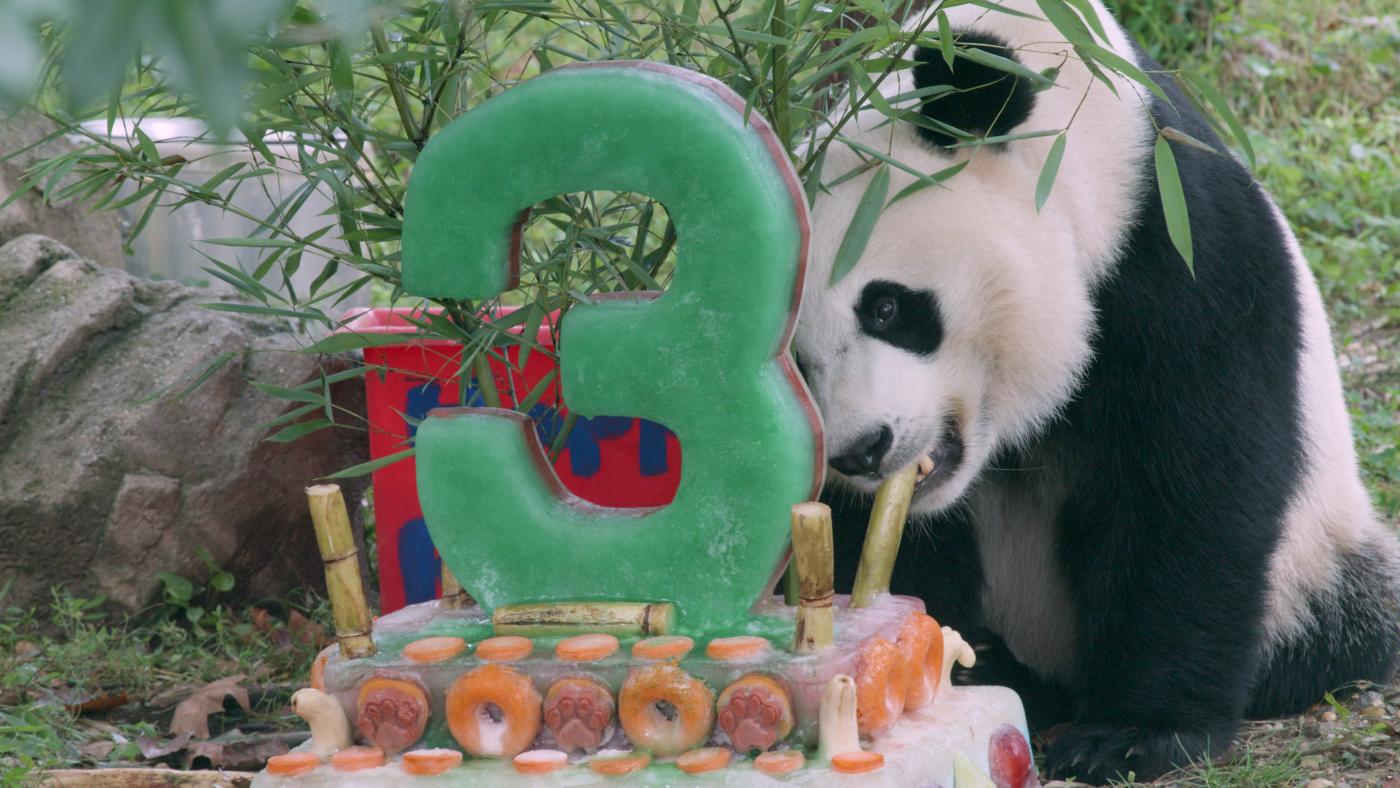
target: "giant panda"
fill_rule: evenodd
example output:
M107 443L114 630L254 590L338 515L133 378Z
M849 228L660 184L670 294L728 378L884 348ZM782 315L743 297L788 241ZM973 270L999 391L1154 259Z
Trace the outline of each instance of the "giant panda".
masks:
M824 155L821 189L813 201L811 260L793 350L825 421L830 500L837 511L838 584L850 584L872 492L888 473L915 462L934 466L918 482L891 590L921 597L937 619L964 632L980 654L966 681L1007 684L1021 692L1035 727L1065 723L1044 754L1048 776L1099 782L1127 775L1145 779L1229 749L1241 718L1295 713L1349 682L1389 680L1395 667L1400 549L1373 512L1359 475L1330 334L1318 288L1278 207L1182 94L1096 0L1091 3L1108 34L1101 44L1155 77L1170 103L1110 72L1098 79L1030 0L1001 3L1019 16L965 3L945 11L959 42L1055 77L1051 88L960 57L950 69L938 49L914 48L880 91L918 114L895 121L872 108L847 121ZM876 168L868 165L871 149L927 174L967 162L956 176L887 204L855 266L833 282L832 264ZM1189 208L1194 272L1172 245L1157 187L1153 151L1157 127L1172 127L1222 152L1171 143ZM1024 133L1067 128L1062 162L1047 203L1037 212L1034 193L1054 137ZM893 167L889 198L914 181ZM966 146L948 125L986 143Z

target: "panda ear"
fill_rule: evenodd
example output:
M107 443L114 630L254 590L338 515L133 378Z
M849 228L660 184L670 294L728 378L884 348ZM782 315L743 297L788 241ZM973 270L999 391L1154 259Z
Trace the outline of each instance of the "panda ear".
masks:
M976 137L998 136L1006 133L1027 120L1034 106L1034 85L1027 79L963 57L954 59L954 68L950 68L938 49L919 47L915 50L913 74L916 89L947 85L953 91L932 93L920 106L920 113L943 128L951 127ZM959 31L954 34L959 45L1020 62L1005 41L988 34L971 31ZM920 137L938 147L948 147L962 141L949 131L916 125Z

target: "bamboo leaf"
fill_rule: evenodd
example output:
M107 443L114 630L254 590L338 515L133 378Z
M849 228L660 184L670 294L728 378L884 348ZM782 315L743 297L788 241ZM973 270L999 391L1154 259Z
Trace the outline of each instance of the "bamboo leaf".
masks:
M1076 44L1076 49L1080 50L1081 58L1087 52L1092 59L1142 85L1169 104L1172 102L1159 84L1139 68L1110 50L1092 43Z
M1042 74L1026 67L1017 61L994 54L986 50L976 47L958 48L957 56L961 57L1002 72L1022 77L1030 81L1033 86L1046 86L1054 84Z
M233 352L224 352L212 359L191 382L174 397L171 402L178 402L201 385L220 369L240 354ZM134 402L135 405L145 404L160 398L169 388L167 387Z
M299 406L275 418L260 424L255 427L256 430L266 430L292 422L316 410L320 409L321 405L316 403L312 403Z
M884 205L890 181L890 167L883 164L873 175L855 211L835 257L829 283L834 285L852 269L863 254Z
M1159 134L1170 141L1183 144L1217 156L1226 155L1220 150L1201 140L1174 127L1163 127L1159 129Z
M223 238L205 239L203 243L222 246L236 247L295 249L300 248L301 244L288 240L268 238L245 237L237 238Z
M1245 129L1225 98L1211 82L1196 72L1182 70L1181 75L1187 81L1197 94L1204 98L1216 111L1228 127L1234 139L1248 160L1251 168L1256 167L1255 152Z
M317 354L324 353L329 354L347 352L367 348L403 344L420 338L413 334L366 334L346 331L331 334L304 348L302 352Z
M1074 11L1066 4L1065 0L1036 0L1038 7L1045 16L1070 43L1078 45L1093 44L1093 39L1084 23Z
M553 369L544 376L516 406L516 410L521 413L528 414L545 394L557 375L557 369Z
M950 23L946 13L940 9L937 13L937 20L939 32L939 46L946 64L951 72L955 67L956 50Z
M533 348L533 341L537 338L539 330L546 312L537 301L528 306L529 313L522 332L522 336L532 341L532 343L522 345L519 351L518 361L519 367L523 370L526 366ZM637 248L641 248L644 239L638 237Z
M1193 250L1187 205L1175 157L1166 137L1158 136L1154 148L1154 159L1159 191L1170 238L1194 278Z
M309 434L334 425L329 419L319 418L293 424L266 438L266 441L276 443L287 443Z
M1102 41L1108 41L1108 36L1104 27L1096 12L1088 0L1065 0L1071 5L1078 10L1081 16L1091 26L1093 30Z
M250 381L252 385L264 393L276 398L286 400L313 403L320 405L324 403L325 399L321 394L299 389L293 389L256 381Z
M970 162L969 158L917 180L897 193L889 202L889 206L921 190L930 186L938 185L962 171Z
M1053 142L1043 166L1038 179L1035 196L1035 205L1037 213L1041 211L1051 192L1062 160L1066 142L1066 133L1062 132Z
M267 316L285 317L300 320L311 320L331 325L332 321L319 311L305 311L272 307L267 307L249 304L212 302L200 305L210 310Z
M346 468L324 477L330 479L353 478L363 476L404 459L414 456L415 449L409 448L371 461Z

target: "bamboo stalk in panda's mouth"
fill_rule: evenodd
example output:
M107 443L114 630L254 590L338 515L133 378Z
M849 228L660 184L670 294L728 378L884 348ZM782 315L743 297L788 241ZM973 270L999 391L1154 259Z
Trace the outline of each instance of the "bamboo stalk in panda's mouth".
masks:
M916 482L920 475L920 464L916 462L887 477L877 490L852 590L851 608L867 607L880 596L888 593L896 558L898 553Z

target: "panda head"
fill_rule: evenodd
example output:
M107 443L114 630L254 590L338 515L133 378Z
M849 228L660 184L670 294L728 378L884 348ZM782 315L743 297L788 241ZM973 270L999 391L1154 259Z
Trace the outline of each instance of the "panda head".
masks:
M1095 96L1090 73L1061 73L1053 88L1039 90L1029 81L960 57L950 70L939 51L919 48L912 67L896 72L882 92L891 100L914 93L918 116L895 122L874 109L860 113L842 133L859 144L831 143L823 167L824 190L813 200L811 261L794 344L797 359L823 415L831 477L861 492L872 492L886 475L912 463L933 464L916 488L913 511L928 514L956 503L998 450L1027 439L1066 402L1087 362L1092 328L1090 290L1120 246L1135 200L1133 157L1140 154L1141 141L1120 148L1078 142L1087 135L1129 137L1143 120L1104 89ZM875 169L861 148L876 149L920 173L935 173L965 161L965 167L942 186L923 188L885 207L857 264L832 283L833 261ZM1035 186L1052 138L989 142L986 138L1064 127L1081 102L1051 199L1039 213L1035 207ZM1047 47L1025 55L994 33L964 30L958 41L1036 70L1071 66ZM892 168L887 201L915 180L900 168ZM1021 39L1046 41L1045 31L1020 30ZM985 144L958 144L971 137Z

